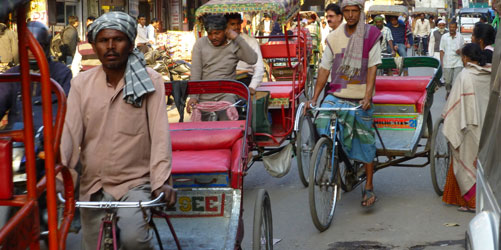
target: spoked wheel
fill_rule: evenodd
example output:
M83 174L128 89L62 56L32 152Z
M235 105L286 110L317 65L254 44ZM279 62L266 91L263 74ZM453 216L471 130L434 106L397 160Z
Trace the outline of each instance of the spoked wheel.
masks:
M310 171L309 178L310 182L309 187L309 199L310 211L312 218L314 224L319 231L324 231L328 229L332 221L334 214L336 203L340 194L341 188L339 184L339 171L338 164L334 161L334 168L331 164L332 150L332 141L328 138L322 137L316 144L313 153L310 165Z
M253 250L258 250L262 249L271 250L273 249L273 236L272 215L270 198L266 190L260 189L257 196L254 209L253 234Z
M311 115L304 115L300 118L298 131L296 135L296 157L298 168L299 176L303 185L308 188L309 178L310 160L312 155L316 140L316 136Z
M447 175L451 160L451 154L449 146L447 141L442 131L443 125L443 118L439 118L441 119L435 124L431 143L430 156L430 168L432 181L435 191L439 196L443 195Z

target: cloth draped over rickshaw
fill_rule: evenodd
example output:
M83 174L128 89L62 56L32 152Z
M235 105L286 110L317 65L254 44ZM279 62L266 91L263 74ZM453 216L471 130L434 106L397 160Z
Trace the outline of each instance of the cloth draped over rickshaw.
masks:
M214 112L219 111L226 110L226 115L228 116L229 120L233 121L238 120L239 115L233 103L226 101L207 101L198 104L193 107L193 113L191 117L191 121L194 122L198 122L202 121L202 111L207 112Z
M271 15L274 20L281 23L285 23L293 19L299 11L301 6L300 4L300 0L211 0L196 10L196 16L200 17L207 14L221 14L245 12L246 13L267 13Z

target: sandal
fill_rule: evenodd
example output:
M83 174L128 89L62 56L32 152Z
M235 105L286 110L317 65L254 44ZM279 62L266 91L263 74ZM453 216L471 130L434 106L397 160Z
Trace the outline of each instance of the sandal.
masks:
M471 208L465 207L461 207L457 208L457 211L462 212L476 213L476 210Z
M370 208L371 207L376 203L377 199L377 198L373 190L371 189L367 189L367 191L364 187L362 190L362 199L361 203L362 207ZM367 205L368 201L373 198L374 198L374 201L369 205ZM365 203L366 205L363 204Z

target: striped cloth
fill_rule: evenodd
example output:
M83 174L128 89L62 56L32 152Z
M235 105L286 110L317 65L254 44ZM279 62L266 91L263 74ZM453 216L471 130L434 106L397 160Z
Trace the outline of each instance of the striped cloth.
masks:
M131 54L129 54L128 60L125 72L125 84L123 92L123 97L126 102L136 107L141 107L142 105L143 96L147 94L155 91L154 86L146 70L146 66L143 54L135 47ZM92 44L100 30L107 29L112 29L120 31L126 34L133 45L137 34L136 20L131 16L123 12L117 12L113 11L104 14L95 20L90 26L88 34L88 39Z

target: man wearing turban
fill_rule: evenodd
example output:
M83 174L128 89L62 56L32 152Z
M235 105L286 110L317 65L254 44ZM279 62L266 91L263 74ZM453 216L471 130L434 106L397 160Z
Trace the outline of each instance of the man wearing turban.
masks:
M88 39L102 64L80 74L72 80L61 144L61 162L72 170L80 160L82 166L79 195L81 201L127 201L134 202L150 200L152 195L158 196L161 192L165 193L165 202L172 206L175 201L175 193L171 186L171 146L166 112L165 91L162 77L152 69L146 68L143 56L134 46L136 34L136 23L134 18L123 12L109 12L96 19L89 28ZM152 242L153 233L147 225L152 216L147 209L144 215L141 209L124 208L116 210L121 249L153 249ZM106 212L102 210L96 210L82 208L81 213L83 249L95 249L98 238L100 223Z
M373 117L373 107L372 100L375 90L375 80L377 67L381 62L381 47L379 42L381 35L379 29L371 25L365 24L364 7L364 0L344 0L341 6L343 15L346 22L330 33L327 38L327 47L323 54L316 83L314 96L307 104L316 105L318 98L323 91L330 73L332 79L327 88L327 95L323 101L322 107L334 107L347 108L361 105L361 108L354 111L339 111L337 119L341 125L338 136L349 158L364 163L367 178L362 199L362 206L369 207L375 203L376 197L373 191L372 179L373 175L373 162L376 152L374 131L372 127ZM330 113L321 112L315 122L320 134L330 135Z

